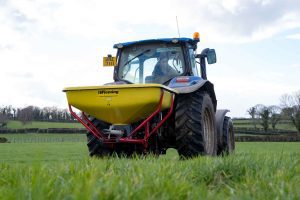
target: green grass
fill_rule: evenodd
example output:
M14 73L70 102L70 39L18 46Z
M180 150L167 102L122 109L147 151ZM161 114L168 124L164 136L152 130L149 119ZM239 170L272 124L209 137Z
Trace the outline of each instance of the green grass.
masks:
M76 160L82 160L83 158L87 158L88 153L87 150L86 143L80 142L54 142L50 143L6 143L0 144L0 162L5 163L10 163L14 165L17 163L27 163L29 164L34 162L41 163L46 163L50 161L56 161L56 162Z
M83 126L79 123L72 123L54 122L40 122L36 121L30 122L24 125L19 121L12 120L8 122L7 127L8 128L13 129L17 129L34 128L46 129L49 128L83 128Z
M0 137L4 137L8 139L8 142L13 143L41 143L60 142L85 142L86 140L86 135L84 134L67 134L63 133L51 134L42 134L30 133L28 134L0 134Z
M49 128L85 128L79 123L73 123L53 122L42 122L34 121L24 125L20 121L12 120L8 122L7 127L7 128L14 129L34 128L46 129ZM251 120L233 120L234 126L234 127L249 128L253 128L253 125ZM276 127L276 129L285 130L289 130L296 131L296 129L292 123L278 123ZM258 124L257 125L258 128L262 128L262 126ZM271 130L271 126L270 124L270 128Z
M57 143L8 143L0 144L0 199L300 199L299 185L300 181L300 143L237 143L236 154L224 157L200 157L189 160L180 160L175 150L170 149L166 156L127 159L123 158L97 159L89 159L85 142L61 142Z

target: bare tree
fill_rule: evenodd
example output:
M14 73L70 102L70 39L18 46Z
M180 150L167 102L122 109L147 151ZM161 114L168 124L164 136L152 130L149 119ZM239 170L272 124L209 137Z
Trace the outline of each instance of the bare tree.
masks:
M12 108L13 117L11 118L16 119L17 117L17 109L16 108Z
M21 108L18 115L18 119L24 124L31 122L33 119L33 106L30 106L26 107L22 109Z
M51 119L51 108L49 107L44 107L43 110L43 117L45 121L50 121Z
M296 128L299 133L300 131L300 90L291 95L285 94L280 99L282 109L282 113L289 118L290 118L293 124Z
M252 122L255 130L256 130L257 126L256 128L257 120L256 118L257 112L255 105L254 107L250 107L247 111L248 113L251 117Z
M281 110L279 106L273 105L268 107L270 112L270 120L273 131L274 129L275 131L277 123L280 121L281 117L280 112Z
M263 128L265 132L267 132L269 128L270 114L271 113L268 107L267 107L263 105L259 104L258 106L257 104L258 116L259 114L260 123Z
M4 114L0 113L0 128L3 128L7 127L8 117Z

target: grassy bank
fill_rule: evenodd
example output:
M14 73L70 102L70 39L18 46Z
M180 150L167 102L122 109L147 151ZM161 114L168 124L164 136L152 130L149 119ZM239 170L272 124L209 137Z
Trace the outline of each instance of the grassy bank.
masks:
M8 141L10 143L41 143L70 142L85 142L86 140L86 135L84 134L68 134L64 133L48 134L43 134L32 133L28 134L0 134L0 137L5 137Z
M7 128L12 129L19 129L36 128L42 129L53 128L83 128L83 126L79 123L74 123L56 122L44 122L34 121L24 124L19 121L13 120L9 120L7 124Z
M225 199L300 199L299 189L300 175L300 143L237 143L236 153L226 157L200 157L189 160L180 160L175 150L169 150L166 156L128 159L122 158L100 159L92 159L87 156L86 142L62 142L58 143L30 143L26 144L12 143L0 144L0 199Z

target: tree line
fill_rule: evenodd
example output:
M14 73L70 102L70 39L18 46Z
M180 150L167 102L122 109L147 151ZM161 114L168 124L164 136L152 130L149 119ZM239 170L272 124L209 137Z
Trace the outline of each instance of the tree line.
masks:
M74 122L75 120L73 116L70 113L68 109L62 109L55 107L46 107L42 108L35 106L29 106L22 108L17 108L10 105L8 106L1 106L0 109L0 128L1 126L5 126L8 120L18 120L22 122L24 124L31 121L39 121L60 122Z
M266 132L270 129L270 125L273 130L275 130L277 125L279 121L283 120L287 121L291 121L293 125L294 125L298 132L300 132L300 90L298 91L291 95L292 94L285 94L281 96L280 101L280 105L275 105L267 106L260 104L258 104L254 106L249 108L247 111L251 118L254 128L255 129L257 129L258 124L262 126L265 132Z

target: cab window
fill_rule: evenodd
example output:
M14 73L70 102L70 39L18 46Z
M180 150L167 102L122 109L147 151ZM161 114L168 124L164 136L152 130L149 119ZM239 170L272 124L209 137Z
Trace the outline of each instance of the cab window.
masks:
M194 76L199 76L199 72L197 66L195 57L195 53L193 49L190 48L189 50L189 54L190 58L192 71Z

